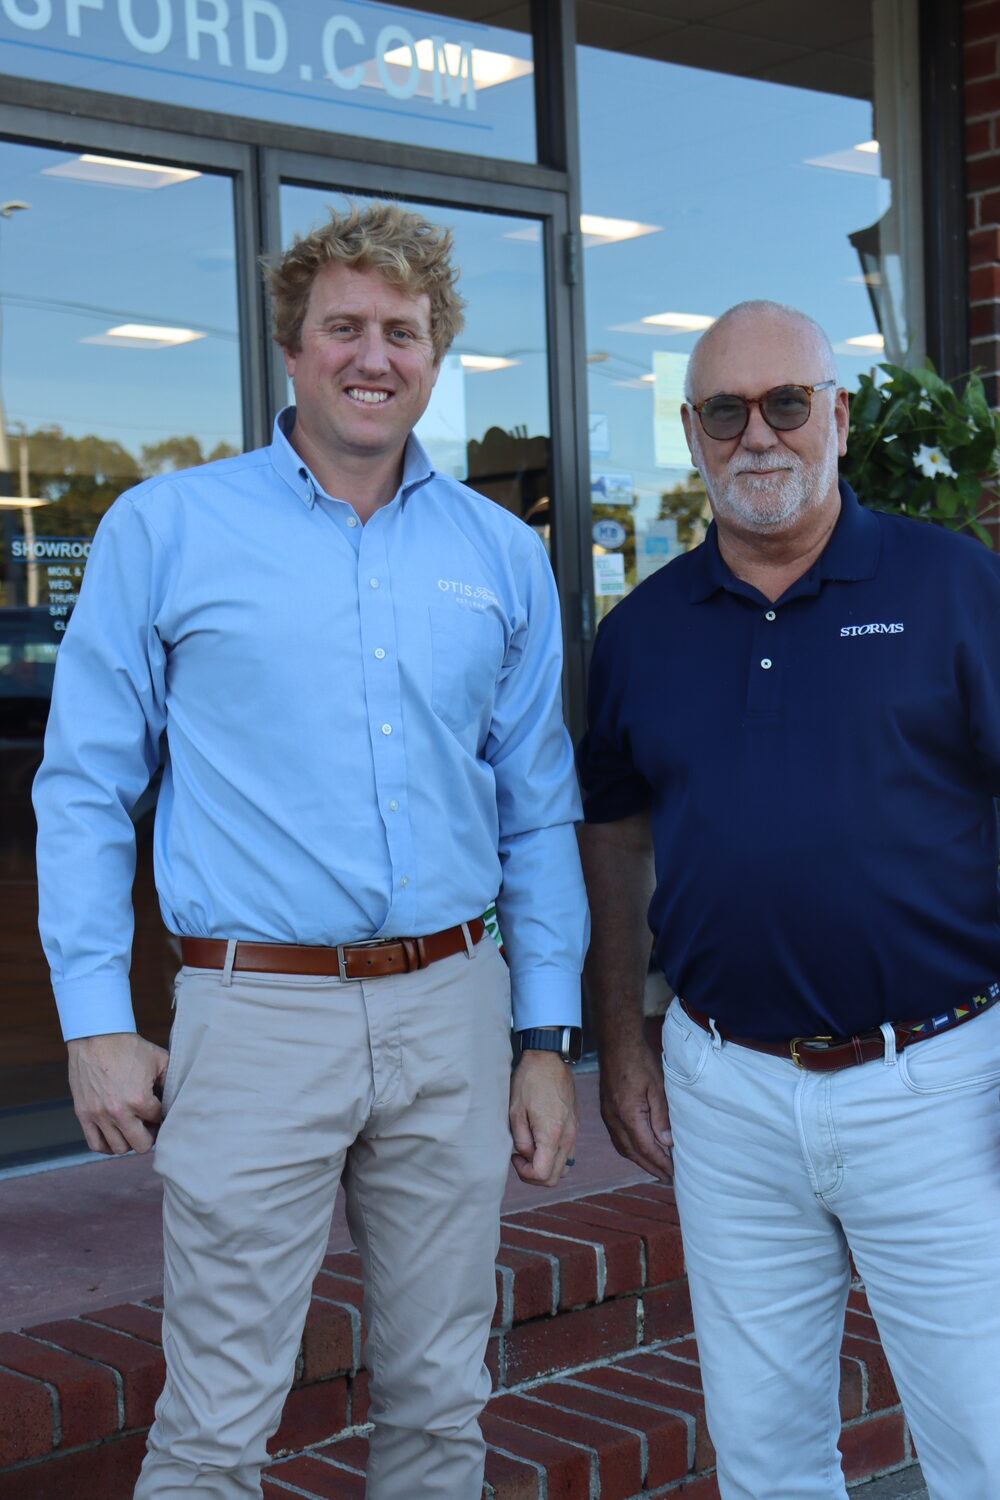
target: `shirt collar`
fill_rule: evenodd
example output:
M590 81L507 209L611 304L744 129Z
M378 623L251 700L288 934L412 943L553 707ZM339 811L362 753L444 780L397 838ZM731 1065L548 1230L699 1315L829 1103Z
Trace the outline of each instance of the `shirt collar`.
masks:
M296 418L296 409L293 404L281 409L275 419L270 454L273 468L308 508L314 505L317 494L324 494L323 488L291 444L290 437ZM433 477L436 471L420 441L411 433L407 440L404 456L403 477L397 496L404 499L417 487Z
M818 593L821 583L828 579L858 581L874 577L878 563L881 535L876 516L861 505L850 486L841 479L838 484L842 509L827 545L807 573L793 584L790 591L799 594ZM721 556L718 545L717 527L713 520L703 543L692 555L688 593L691 603L702 603L721 589L741 593L744 588Z

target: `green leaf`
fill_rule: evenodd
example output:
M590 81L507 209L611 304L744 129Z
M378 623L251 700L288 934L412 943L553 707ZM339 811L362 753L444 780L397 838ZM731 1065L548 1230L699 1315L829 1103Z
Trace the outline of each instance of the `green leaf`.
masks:
M852 399L850 409L852 427L867 426L875 422L881 412L883 403L880 393L868 377L863 377L867 382L867 390L863 386Z
M992 413L986 400L983 382L977 374L973 373L969 375L964 394L964 401L972 417L980 427L992 428Z
M950 385L938 375L931 360L927 358L917 373L926 389L944 399L953 398L954 394Z
M974 507L978 501L982 492L982 486L977 474L961 473L953 483L960 499L967 507Z

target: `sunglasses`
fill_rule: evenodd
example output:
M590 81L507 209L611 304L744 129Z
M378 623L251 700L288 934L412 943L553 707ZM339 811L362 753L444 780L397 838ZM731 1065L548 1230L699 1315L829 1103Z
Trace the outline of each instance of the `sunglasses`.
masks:
M716 440L726 440L741 436L749 423L751 406L758 406L766 424L776 431L791 431L802 427L809 419L813 394L817 391L836 386L837 382L831 379L812 385L785 385L773 388L757 399L730 394L715 395L692 405L706 434Z

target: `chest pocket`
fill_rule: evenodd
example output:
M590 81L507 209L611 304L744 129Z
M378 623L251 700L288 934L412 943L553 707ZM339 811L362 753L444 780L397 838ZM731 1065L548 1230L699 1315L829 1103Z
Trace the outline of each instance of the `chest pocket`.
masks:
M505 639L500 621L492 611L463 608L451 602L429 606L431 641L431 703L434 713L456 733L491 710L497 679L504 659Z

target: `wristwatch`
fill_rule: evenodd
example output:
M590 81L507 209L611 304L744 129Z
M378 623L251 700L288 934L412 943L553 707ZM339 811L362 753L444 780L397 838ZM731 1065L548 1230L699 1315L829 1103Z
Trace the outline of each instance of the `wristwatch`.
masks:
M521 1053L527 1050L553 1051L560 1054L565 1063L576 1063L582 1055L583 1035L581 1028L570 1026L558 1026L545 1028L530 1028L517 1032Z

